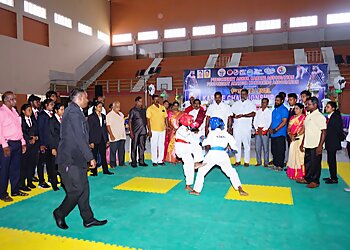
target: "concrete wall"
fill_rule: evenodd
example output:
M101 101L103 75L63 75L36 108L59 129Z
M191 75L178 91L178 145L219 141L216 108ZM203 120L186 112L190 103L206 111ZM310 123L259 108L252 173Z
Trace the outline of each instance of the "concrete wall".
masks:
M61 72L62 77L70 73L72 77L81 77L89 71L91 65L96 65L100 59L95 57L93 63L90 57L95 53L102 50L107 51L105 42L97 39L97 29L107 34L110 34L110 3L106 0L52 0L48 1L42 0L32 0L32 2L41 6L47 9L47 20L36 17L24 12L23 7L23 0L15 0L15 8L0 4L0 7L17 13L17 39L12 38L5 36L0 36L0 92L7 90L12 90L18 93L44 93L49 89L50 74L60 78L60 73L52 73L55 72ZM23 16L26 16L49 25L49 47L23 41ZM72 19L73 25L72 29L67 28L54 23L54 13L56 12ZM78 21L87 25L93 28L93 36L88 36L77 31ZM90 66L84 67L85 64Z
M311 47L321 45L323 46L334 43L350 44L350 24L345 25L335 26L324 28L313 28L294 31L290 31L254 34L224 36L220 37L201 38L193 39L188 38L188 39L176 41L160 41L139 44L119 46L113 46L111 50L112 55L117 57L128 56L133 56L137 50L137 55L141 55L156 54L161 52L171 54L186 51L199 52L197 51L216 52L215 50L235 49L239 50L250 47L254 52L254 48L264 47L268 50L274 47L277 49L282 49L282 45L288 48L305 47L308 43ZM130 49L134 47L138 48L136 50Z

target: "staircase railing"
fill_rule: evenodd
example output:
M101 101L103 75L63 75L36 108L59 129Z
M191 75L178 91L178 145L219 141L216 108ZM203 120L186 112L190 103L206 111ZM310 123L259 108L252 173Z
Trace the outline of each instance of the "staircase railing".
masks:
M96 85L101 85L105 94L116 94L120 93L131 92L137 83L138 79L109 79L107 80L98 80L91 82L86 90L89 91L93 91ZM74 88L78 86L86 86L86 81L64 80L51 80L50 83L50 90L56 91L60 93L68 93ZM173 90L177 89L178 90L182 89L183 83L183 78L173 78ZM151 78L148 82L148 85L152 84L156 85L156 79ZM144 92L143 86L139 92Z

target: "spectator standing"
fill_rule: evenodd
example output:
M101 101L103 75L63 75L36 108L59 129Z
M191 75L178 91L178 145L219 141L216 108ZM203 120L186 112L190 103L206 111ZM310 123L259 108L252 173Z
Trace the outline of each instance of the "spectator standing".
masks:
M304 135L304 127L305 117L306 117L303 113L304 107L302 104L298 103L294 105L294 111L295 115L290 118L288 125L288 135L291 142L289 148L289 155L287 165L287 176L291 179L295 180L303 178L305 175L304 156L304 152L300 151L300 146L302 142Z
M327 151L327 160L329 168L330 177L324 179L326 184L338 184L337 169L337 164L336 155L337 151L342 149L341 143L344 139L343 128L343 124L340 112L337 108L337 104L333 101L329 101L326 106L326 112L328 113L327 122L327 127L325 143L325 147Z
M20 192L18 183L20 179L21 154L26 152L26 144L23 136L20 117L14 108L16 105L16 98L13 92L8 91L2 94L2 100L3 104L0 108L0 161L1 165L0 172L0 200L7 202L14 201L7 192L8 183L10 180L11 186L11 196L27 196L28 194L21 191Z
M222 101L222 96L221 92L215 92L214 97L215 101L211 104L209 106L206 113L206 117L205 134L207 136L209 132L209 122L211 117L215 117L220 118L224 121L225 127L225 128L231 135L233 134L232 125L232 112L230 107Z
M112 111L107 114L106 119L107 130L109 135L110 147L110 166L115 169L116 165L116 152L118 152L118 166L125 166L125 147L126 135L124 121L124 114L120 110L120 102L118 101L113 102Z
M108 135L106 123L106 116L102 113L103 103L98 101L94 105L94 109L92 114L88 116L89 134L89 144L95 159L97 159L98 153L101 158L101 162L103 170L103 174L112 175L115 173L109 171L106 158L106 152L107 142L109 145L108 139ZM98 166L91 170L93 176L97 176L97 170ZM114 153L115 156L115 150Z
M164 155L165 135L168 125L167 116L168 118L167 112L164 106L160 104L158 95L152 95L153 104L147 108L146 112L148 131L148 135L150 139L151 143L151 155L153 166L155 167L159 165L163 166L165 165L163 161Z
M273 157L273 163L275 171L283 171L284 165L286 147L287 125L288 114L288 110L283 104L283 96L277 95L275 98L275 108L272 113L272 122L269 131L271 135L271 150Z
M264 98L261 101L261 107L257 112L255 117L253 123L255 130L255 146L256 152L257 162L256 166L261 166L262 164L262 157L261 152L263 149L264 157L264 167L268 167L269 159L269 128L271 124L272 118L272 111L268 108L269 100L270 99Z
M248 167L250 163L250 146L251 142L252 122L253 118L256 114L256 108L253 102L248 99L248 89L242 89L241 94L241 99L233 104L232 108L234 121L233 126L233 134L235 138L237 147L238 149L236 155L236 161L235 166L241 165L242 143L244 148L244 166Z
M53 189L57 189L57 177L55 169L54 158L50 146L49 142L50 138L50 124L49 126L50 121L54 116L53 110L54 108L54 101L51 99L46 99L43 103L43 108L40 112L38 116L38 125L39 141L40 149L38 165L39 188L47 188L51 187L46 183L44 176L44 168L46 165L46 169L48 177Z
M131 144L131 154L130 152L131 160L131 167L137 167L137 161L139 165L144 167L149 166L145 162L144 156L146 140L147 136L147 124L146 111L143 107L143 102L142 97L139 96L135 98L135 105L129 112L129 124ZM137 154L138 156L138 162L137 159Z
M305 159L304 157L305 171L306 173L304 178L297 180L298 183L307 184L307 188L317 188L320 182L319 181L321 173L322 149L326 136L326 119L323 115L319 110L318 103L319 103L318 98L312 97L307 100L307 111L310 113L306 116L305 123L305 133L300 150L303 151L305 150Z
M24 104L21 108L21 124L22 128L23 136L26 142L26 152L22 155L21 162L19 189L23 191L29 191L37 187L32 183L33 179L33 173L37 164L38 160L38 138L39 140L38 134L38 130L37 123L34 116L32 114L32 109L31 104Z

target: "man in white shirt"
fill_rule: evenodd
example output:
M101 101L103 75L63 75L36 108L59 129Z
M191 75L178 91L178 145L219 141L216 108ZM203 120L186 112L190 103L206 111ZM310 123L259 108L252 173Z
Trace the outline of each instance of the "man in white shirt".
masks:
M205 125L206 113L202 107L201 106L201 102L199 99L195 99L193 102L193 108L188 114L192 115L194 118L194 122L199 131L197 132L198 137L204 136L205 134Z
M222 101L222 96L221 92L215 92L214 96L215 102L212 103L208 108L206 114L206 118L205 135L207 136L209 132L209 121L211 117L216 117L220 118L224 121L225 127L230 134L232 134L232 113L229 106L223 102Z
M235 138L237 145L238 149L236 155L236 161L235 166L241 165L242 142L244 147L244 166L247 167L249 166L250 158L250 145L251 139L252 121L255 114L256 108L253 102L248 99L248 89L241 89L241 100L234 103L232 108L234 120L233 127L233 134Z
M268 131L271 124L272 116L272 111L267 107L269 103L269 99L264 97L261 101L261 107L257 112L253 122L254 127L256 132L255 133L255 146L257 162L256 166L258 166L262 165L262 161L261 152L263 148L264 156L264 167L268 167L269 157L269 135Z

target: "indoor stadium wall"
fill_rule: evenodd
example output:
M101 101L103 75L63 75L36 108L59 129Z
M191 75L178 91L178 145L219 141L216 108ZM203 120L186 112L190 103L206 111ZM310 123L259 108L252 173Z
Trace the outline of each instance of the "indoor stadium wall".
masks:
M9 32L0 35L0 92L11 90L17 93L28 93L43 94L49 89L52 78L63 77L69 78L78 77L79 79L91 69L85 65L96 65L100 59L96 57L92 58L96 61L89 62L91 56L100 51L109 52L109 46L103 41L97 38L97 29L109 35L110 31L110 3L105 0L63 0L57 1L31 0L31 2L47 9L47 18L43 19L24 12L23 0L15 0L15 7L10 7L0 3L0 18L5 16L5 20L0 20L0 31L5 29L3 27L11 25L14 35ZM54 22L54 12L67 17L71 18L73 23L72 29L61 26ZM78 32L78 21L91 27L93 31L92 37ZM11 16L11 12L15 20L6 20L7 16ZM4 11L8 15L1 15Z
M133 0L111 0L111 28L112 34L127 33L137 34L137 32L143 31L156 30L161 31L165 29L185 27L189 32L193 26L210 25L216 25L216 34L222 33L222 24L238 22L248 22L249 26L258 20L266 20L280 18L282 19L282 26L284 29L284 23L289 24L289 17L296 17L314 15L318 15L320 27L326 27L326 15L332 13L341 13L350 11L350 2L347 0L335 0L331 1L327 0L309 1L302 0L286 1L267 0L263 1L259 0L240 1L236 0L205 1L195 0L190 1L186 0L149 0L145 1ZM247 33L251 33L249 29Z
M327 25L327 14L349 12L350 4L349 0L336 0L332 1L322 0L316 2L298 0L277 2L272 0L262 1L258 0L244 1L233 1L227 0L202 2L198 1L172 0L168 1L154 0L145 1L129 0L111 0L111 35L132 33L132 41L124 43L113 42L112 55L117 59L133 58L160 57L210 54L215 53L250 52L254 51L281 50L299 48L312 48L326 46L350 45L349 24ZM289 28L289 22L291 17L311 16L318 15L318 22L316 26L293 28ZM260 31L255 30L255 20L281 19L281 29ZM223 34L223 24L238 22L247 22L247 31L229 34ZM192 26L215 25L215 35L197 36L192 36ZM182 38L164 38L164 29L186 28L186 36ZM158 31L158 39L146 41L138 41L137 34L144 31Z

